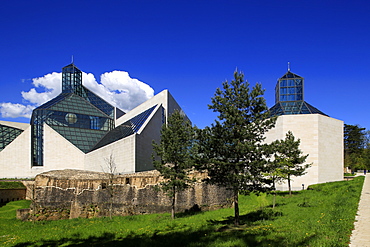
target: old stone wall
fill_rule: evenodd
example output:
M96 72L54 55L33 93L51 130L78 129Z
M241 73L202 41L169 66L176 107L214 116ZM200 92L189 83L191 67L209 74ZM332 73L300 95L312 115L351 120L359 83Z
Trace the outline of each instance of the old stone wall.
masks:
M59 217L64 218L87 217L105 216L109 215L111 207L113 215L127 215L169 212L171 208L171 201L165 194L157 189L156 185L162 180L157 171L153 171L124 175L113 176L113 186L109 185L109 175L102 173L73 170L64 170L62 171L52 171L38 175L35 180L35 194L32 207L35 214L51 215L54 219ZM223 207L230 204L231 193L224 188L199 182L191 188L185 191L178 193L176 211L180 212L196 207L205 210ZM199 178L206 176L203 174L194 174L193 176Z
M3 203L13 201L22 200L26 198L26 189L0 189L0 203Z

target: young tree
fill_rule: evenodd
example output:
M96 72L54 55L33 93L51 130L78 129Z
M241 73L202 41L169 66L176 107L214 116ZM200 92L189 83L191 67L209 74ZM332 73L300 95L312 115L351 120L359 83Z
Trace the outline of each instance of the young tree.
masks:
M239 212L238 197L240 192L245 191L261 191L265 189L267 180L264 175L268 170L267 161L264 159L270 154L269 145L264 143L264 134L275 125L276 118L270 118L267 105L263 96L264 91L258 82L251 91L248 82L244 80L244 75L235 71L234 78L230 83L226 81L223 84L223 89L218 88L216 91L209 108L218 113L218 119L211 126L200 131L198 139L199 149L199 163L201 164L199 168L207 171L209 177L207 181L213 184L223 186L233 191L234 217L234 224L239 226Z
M106 188L109 194L109 216L111 220L112 218L113 205L114 193L115 193L114 186L114 180L116 176L116 165L115 160L113 154L112 155L111 153L109 157L104 159L106 164L106 168L104 169L103 167L103 170L106 174L107 187Z
M302 155L302 151L299 148L300 143L300 139L295 140L295 138L292 132L288 131L284 140L279 140L275 142L276 146L276 152L274 156L275 162L277 165L276 170L275 168L276 173L280 175L279 179L283 180L287 180L288 184L289 191L289 195L291 195L291 176L301 176L306 173L306 169L312 165L310 164L302 164L307 160L308 155Z
M156 154L161 160L157 160L153 154L154 167L160 172L165 181L160 183L160 188L172 199L172 211L171 209L172 220L175 216L176 194L180 191L182 191L189 187L195 180L189 177L189 173L193 167L192 148L195 136L195 127L192 127L190 121L186 119L177 109L168 119L168 123L163 125L161 131L161 139L160 144L153 143L153 148Z

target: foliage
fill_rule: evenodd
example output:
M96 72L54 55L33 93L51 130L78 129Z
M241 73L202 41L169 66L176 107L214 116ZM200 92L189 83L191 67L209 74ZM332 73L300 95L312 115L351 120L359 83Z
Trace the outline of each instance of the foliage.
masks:
M153 148L157 156L159 156L161 160L157 160L154 155L154 166L161 174L165 181L160 183L160 187L172 200L172 217L174 218L175 214L176 194L178 192L186 189L195 181L189 177L189 173L193 167L193 145L195 137L195 127L192 127L191 123L177 110L175 110L168 119L168 123L163 125L161 131L161 139L160 144L153 143Z
M349 125L345 124L344 127L344 146L345 154L349 155L353 153L357 153L361 152L362 149L364 149L365 143L365 128L362 128L358 125Z
M265 158L270 154L269 145L263 143L265 133L275 125L276 118L270 118L267 105L263 96L264 91L258 82L250 91L250 86L248 82L244 80L244 75L235 71L234 78L231 82L225 81L223 84L223 89L217 88L211 104L208 108L218 113L218 118L211 127L207 127L199 133L198 140L200 157L199 157L200 169L205 169L210 177L206 180L211 183L226 187L234 192L233 200L235 211L235 225L239 225L238 193L242 191L260 191L265 189L266 181L263 174L268 169Z
M284 180L288 181L289 194L291 195L291 182L292 176L301 176L306 173L306 169L312 165L310 164L302 164L307 160L308 155L302 155L302 151L299 149L300 139L296 140L292 132L288 131L284 140L278 140L273 143L276 149L274 156L274 163L277 164L273 167L275 168L273 172L275 179Z
M350 125L344 124L344 161L345 167L350 167L353 171L366 169L370 169L370 144L369 146L370 138L370 132L363 128L358 125Z
M15 219L15 209L20 208L26 208L25 201L18 201L9 203L0 209L0 245L5 247L10 246L132 246L136 247L145 246L190 246L194 247L201 246L319 246L325 247L348 246L349 239L354 222L364 177L357 177L352 180L321 184L310 186L311 190L295 192L292 197L287 197L285 192L279 192L277 198L277 206L274 211L267 207L261 211L258 195L240 196L241 225L237 227L232 226L233 220L229 217L233 210L228 208L179 217L174 222L168 214L139 215L122 217L86 219L80 219L37 222L23 222ZM267 199L271 199L271 195L267 195ZM299 206L304 204L310 206Z
M0 189L24 189L26 188L23 184L22 182L4 182L0 181Z

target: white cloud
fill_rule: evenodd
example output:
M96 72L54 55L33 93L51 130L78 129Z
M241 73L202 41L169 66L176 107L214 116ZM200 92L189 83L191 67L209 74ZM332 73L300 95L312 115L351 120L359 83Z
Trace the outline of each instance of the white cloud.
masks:
M9 118L14 118L21 117L30 118L34 107L30 105L26 105L9 103L0 103L0 112L2 116L2 117Z
M111 72L107 72L100 76L101 83L97 82L93 74L89 73L89 74L83 72L83 85L102 98L111 104L121 109L126 112L136 107L150 98L154 96L154 90L149 85L142 82L129 76L128 72L122 71L113 71ZM0 113L2 117L12 118L23 117L30 118L33 109L38 106L43 104L55 97L61 93L62 73L54 72L41 77L32 79L32 84L35 86L27 92L22 91L21 94L26 104L0 103Z

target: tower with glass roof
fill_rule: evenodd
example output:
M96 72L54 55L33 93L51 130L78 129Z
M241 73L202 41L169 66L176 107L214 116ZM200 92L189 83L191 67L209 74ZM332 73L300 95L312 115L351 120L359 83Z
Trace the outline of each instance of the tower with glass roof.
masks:
M304 78L291 72L289 68L287 73L280 78L277 83L275 89L275 105L269 110L272 116L288 115L295 114L316 114L327 115L322 112L316 108L304 101Z
M305 175L297 177L292 177L291 185L294 190L301 190L303 185L305 188L312 184L343 180L343 121L329 117L329 116L306 102L304 88L304 78L291 72L288 67L288 71L278 80L275 89L275 105L269 109L271 116L278 116L274 128L267 132L265 142L269 143L286 138L286 135L290 130L296 138L300 140L300 150L305 154L309 154L306 163L312 164ZM279 190L287 190L288 186L286 182L280 182L275 186Z
M62 68L62 91L60 95L46 103L38 107L33 111L31 119L32 133L32 147L31 145L32 166L43 166L43 129L45 123L85 153L89 152L98 141L107 133L114 128L114 118L115 108L98 96L93 93L82 85L82 72L73 63Z

